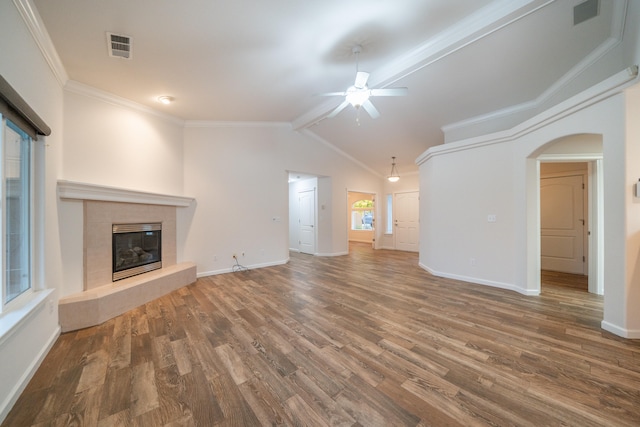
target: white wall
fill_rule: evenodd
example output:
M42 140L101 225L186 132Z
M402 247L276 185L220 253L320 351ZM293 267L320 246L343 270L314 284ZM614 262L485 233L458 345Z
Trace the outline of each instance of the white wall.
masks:
M420 263L435 274L511 289L515 288L516 266L514 260L515 243L514 238L515 233L514 202L515 198L513 149L511 144L487 146L475 149L458 151L450 154L435 156L421 166L420 231ZM488 215L496 215L497 222L488 223Z
M379 191L381 178L373 175L342 156L325 144L308 135L292 131L288 125L238 124L234 126L211 124L187 124L185 131L185 193L197 199L197 207L182 214L185 237L184 258L197 262L199 276L228 271L232 266L231 254L245 252L245 257L239 261L248 268L287 262L290 243L288 170L294 170L320 176L317 181L318 233L317 252L322 255L334 255L347 253L347 211L346 188L351 186ZM273 217L282 217L282 222L273 222Z
M567 135L589 133L602 135L604 163L604 216L605 220L604 265L606 281L603 328L623 336L640 337L640 311L631 309L633 303L627 298L637 292L637 262L639 251L637 237L640 233L640 205L631 199L632 187L638 178L634 159L638 158L637 137L640 128L637 124L640 91L636 88L623 93L613 94L620 89L606 90L613 82L607 81L554 109L507 132L479 137L428 150L419 160L421 177L421 237L420 262L423 267L439 275L511 289L526 294L536 294L539 290L539 181L537 158L554 141ZM486 216L491 213L497 215L497 222L489 223ZM475 257L475 266L469 261Z
M625 214L625 241L616 243L624 248L626 257L625 268L625 281L627 285L624 294L620 296L622 300L623 314L616 324L621 326L626 331L636 331L634 338L640 338L640 203L640 199L634 196L635 186L640 184L640 83L626 92L626 137L624 149L626 151L624 167L625 173L624 181L621 187L624 193L624 204L627 208ZM617 299L610 299L605 297L605 310L610 311L619 310L620 306ZM609 167L617 167L610 164Z
M63 98L60 84L42 56L12 1L1 1L0 9L0 73L47 124L52 130L52 135L41 139L34 144L37 165L36 179L41 187L36 197L34 289L38 291L28 304L12 313L4 313L0 318L0 394L0 421L4 418L17 397L39 365L42 359L59 334L57 315L57 292L62 282L62 271L56 190L56 183L60 170L63 139L62 132L62 110ZM22 322L15 322L18 317Z
M182 156L183 122L130 107L125 104L118 105L117 97L110 100L108 94L101 94L94 88L83 93L72 83L73 91L65 89L64 102L64 132L65 136L63 168L65 180L110 186L126 189L174 195L182 195L183 187L183 167ZM93 96L96 92L103 97Z
M317 255L329 256L342 255L348 253L348 248L343 240L346 235L346 228L334 229L334 217L342 218L340 211L333 208L335 206L342 206L347 209L346 202L343 206L341 203L344 192L334 189L332 177L319 177L318 182L317 205L318 218ZM345 221L344 227L348 226Z
M182 150L183 122L142 109L129 102L71 82L64 92L64 124L63 173L61 179L78 182L169 195L183 195L183 155ZM59 204L60 216L61 253L64 270L63 286L60 290L60 297L83 291L83 202L78 200L61 200Z

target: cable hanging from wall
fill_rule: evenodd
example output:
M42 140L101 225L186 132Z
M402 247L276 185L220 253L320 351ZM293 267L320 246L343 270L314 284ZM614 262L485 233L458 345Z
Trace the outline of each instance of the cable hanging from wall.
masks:
M245 272L250 270L246 267L240 264L239 264L237 256L234 253L233 258L235 260L235 264L232 267L232 272Z

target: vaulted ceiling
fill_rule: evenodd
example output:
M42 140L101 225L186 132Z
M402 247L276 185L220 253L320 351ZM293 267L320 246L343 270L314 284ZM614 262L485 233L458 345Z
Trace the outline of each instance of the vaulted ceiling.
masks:
M295 130L314 134L382 176L389 172L390 156L396 156L401 174L417 170L413 161L428 148L445 142L443 128L460 135L480 122L488 130L500 130L574 94L632 64L625 64L621 55L615 53L622 41L627 1L618 0L595 1L598 15L574 26L574 7L582 5L585 0L214 0L33 0L70 80L122 97L188 121L290 123ZM408 87L406 97L375 97L371 99L381 116L375 120L350 106L333 118L325 117L344 100L340 97L318 97L318 93L342 91L354 83L357 58L359 70L370 72L369 88ZM133 52L128 60L108 55L107 32L130 36ZM168 107L156 101L163 94L175 98ZM362 46L359 56L352 53L355 45Z

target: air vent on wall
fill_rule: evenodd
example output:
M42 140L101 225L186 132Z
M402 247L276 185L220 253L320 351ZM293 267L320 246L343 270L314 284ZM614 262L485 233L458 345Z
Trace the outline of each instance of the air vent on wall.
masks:
M116 34L107 32L107 39L109 55L113 57L118 57L126 59L130 59L132 51L131 40L130 36L120 35Z
M597 16L599 12L599 0L587 0L575 6L573 11L574 19L574 26L586 21L592 18Z

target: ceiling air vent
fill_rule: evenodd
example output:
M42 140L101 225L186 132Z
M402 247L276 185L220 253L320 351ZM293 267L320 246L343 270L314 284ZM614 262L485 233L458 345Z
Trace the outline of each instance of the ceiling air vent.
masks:
M111 57L117 57L121 58L130 59L131 55L131 38L128 36L111 33L107 33L108 52Z
M574 7L574 26L586 21L592 18L597 16L599 12L599 0L588 0L579 4Z

